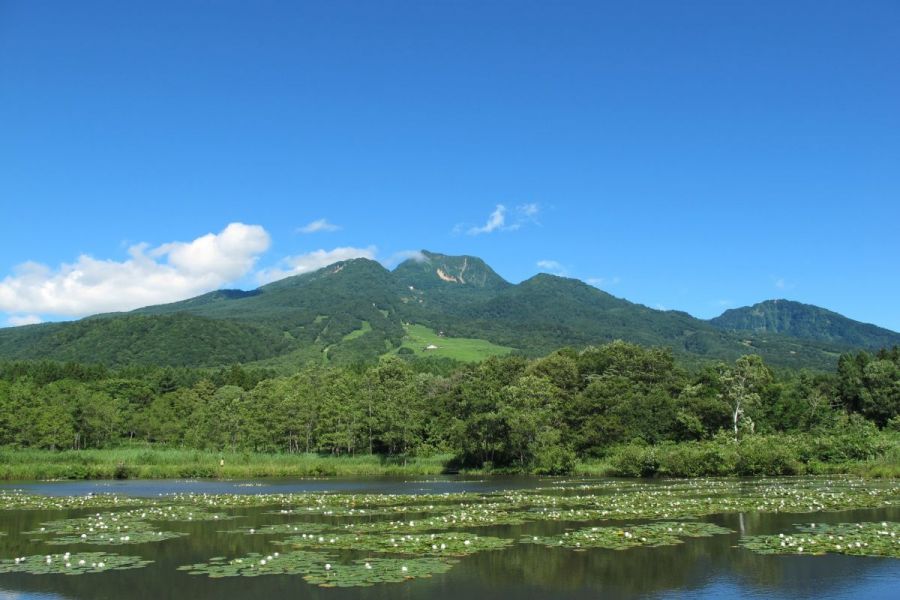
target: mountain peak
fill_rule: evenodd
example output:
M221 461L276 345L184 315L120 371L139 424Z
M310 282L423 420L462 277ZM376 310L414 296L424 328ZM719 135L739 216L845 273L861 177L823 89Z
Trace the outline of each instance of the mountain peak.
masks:
M384 274L388 272L379 262L365 257L359 257L339 261L309 272L288 276L264 285L258 289L263 290L271 290L298 285L303 285L319 279L340 274L347 275L351 274L370 273Z
M751 331L761 333L778 333L800 338L840 344L849 346L874 348L887 347L900 344L900 334L871 324L859 322L827 309L787 299L772 299L760 302L750 306L726 310L723 314L709 321L712 325L727 331Z
M405 285L422 290L450 286L496 290L504 288L510 285L480 258L467 255L453 256L422 250L417 257L411 258L398 265L394 271L399 280Z

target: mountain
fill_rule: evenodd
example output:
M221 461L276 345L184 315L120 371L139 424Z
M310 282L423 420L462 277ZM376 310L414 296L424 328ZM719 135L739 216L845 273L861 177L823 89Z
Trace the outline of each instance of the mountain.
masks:
M240 362L290 370L308 362L348 363L375 360L382 354L400 352L424 353L426 346L447 346L478 348L480 353L517 351L533 356L564 346L580 347L622 339L642 344L669 346L681 360L734 359L743 354L759 353L772 365L832 369L842 351L900 343L899 334L856 322L823 309L781 301L732 310L709 322L681 312L656 310L618 298L575 279L540 274L515 285L504 280L480 258L423 251L390 271L371 259L357 259L340 262L311 273L289 277L251 291L220 290L176 303L146 307L127 313L101 314L74 322L33 325L0 330L0 359L47 359L123 365L133 363L194 366L217 366Z
M508 288L512 285L501 277L481 259L473 256L450 256L423 250L415 257L402 262L394 271L394 275L401 284L421 290L468 290L497 291Z
M900 345L900 334L874 325L856 321L829 310L816 306L788 300L778 299L761 302L752 306L727 310L720 316L710 320L711 324L723 330L736 332L745 331L782 334L798 338L871 349Z

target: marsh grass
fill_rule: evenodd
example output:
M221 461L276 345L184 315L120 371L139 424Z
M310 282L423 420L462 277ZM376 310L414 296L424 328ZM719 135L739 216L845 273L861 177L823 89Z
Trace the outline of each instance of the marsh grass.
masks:
M90 479L237 478L284 477L397 476L432 475L443 473L451 457L447 454L428 457L388 458L372 455L345 457L323 456L315 454L280 454L212 452L208 451L137 447L133 448L53 452L45 450L19 449L0 449L0 480Z
M427 476L455 472L476 475L522 473L512 469L453 469L454 457L450 454L404 457L387 457L375 455L339 456L312 454L278 454L243 452L220 452L144 446L135 446L115 449L68 451L0 448L0 480L217 478L224 479L279 477L322 477ZM823 475L849 474L869 478L900 478L900 433L884 431L861 441L847 440L840 436L758 435L736 444L729 439L719 438L704 441L645 445L633 444L611 447L603 457L575 461L571 475L592 477L673 477L682 478L716 476Z

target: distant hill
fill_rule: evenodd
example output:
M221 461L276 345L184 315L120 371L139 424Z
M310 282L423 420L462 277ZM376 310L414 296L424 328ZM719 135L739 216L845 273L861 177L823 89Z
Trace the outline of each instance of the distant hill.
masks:
M121 365L133 363L194 366L219 366L238 362L266 365L288 370L312 361L343 364L370 361L390 352L441 353L442 339L455 338L466 341L446 344L454 350L446 356L474 356L515 351L534 356L562 346L584 347L617 339L669 347L683 360L734 359L743 354L759 353L772 365L832 369L841 351L900 344L900 334L854 321L824 309L782 300L730 311L708 322L682 312L656 310L618 298L575 279L541 274L515 285L504 280L480 258L423 251L390 271L373 260L357 259L340 262L311 273L286 278L250 291L222 290L174 303L142 308L131 312L98 315L77 321L0 329L0 359L53 359ZM418 347L425 340L438 349Z
M729 331L746 331L782 334L798 338L870 349L900 345L900 334L874 325L853 320L832 311L812 305L788 300L778 299L761 302L752 306L727 310L720 316L710 320L711 324L721 329Z

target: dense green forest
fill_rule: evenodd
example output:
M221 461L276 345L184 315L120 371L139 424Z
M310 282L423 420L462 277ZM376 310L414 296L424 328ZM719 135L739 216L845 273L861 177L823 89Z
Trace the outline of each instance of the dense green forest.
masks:
M900 344L900 334L851 320L815 306L779 301L729 312L708 322L683 312L657 310L620 298L575 279L541 273L515 285L504 280L479 258L423 252L419 260L406 260L391 272L373 260L357 259L337 263L314 272L286 278L251 291L221 290L172 304L145 307L129 313L99 315L68 323L49 323L0 329L0 360L46 360L102 363L113 368L136 364L205 367L254 363L292 375L300 366L314 364L351 365L363 362L373 364L411 344L410 327L420 326L450 338L477 339L534 358L561 347L599 345L619 339L642 345L670 347L681 364L720 360L732 362L744 354L759 354L772 367L833 371L841 353L863 349L871 351Z
M866 459L897 446L892 433L900 428L900 348L841 355L836 373L772 370L755 354L687 370L676 363L670 350L617 341L579 351L566 348L535 359L512 355L468 363L403 356L387 356L375 364L352 366L309 365L291 376L281 376L272 371L235 366L213 370L140 366L112 369L99 365L25 361L0 363L0 446L37 449L115 448L142 442L156 447L279 453L319 453L338 456L371 454L406 457L452 454L455 467L505 468L547 473L568 473L577 460L615 456L615 470L624 475L716 473L799 472L808 464Z
M730 331L748 331L763 333L785 334L796 338L812 340L828 343L837 343L860 348L889 347L900 343L897 333L870 324L858 322L826 309L793 301L780 299L764 301L751 306L727 310L720 316L709 321L718 328Z

